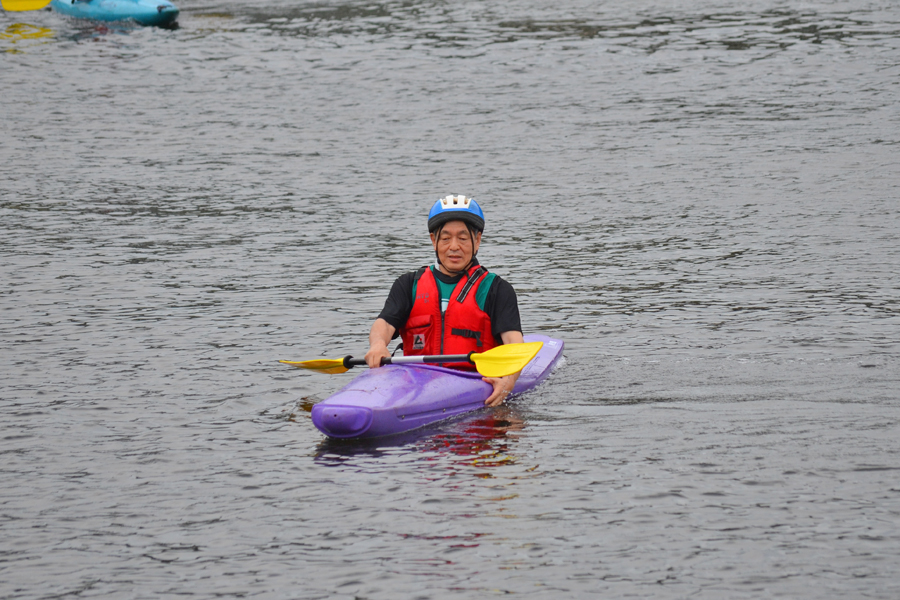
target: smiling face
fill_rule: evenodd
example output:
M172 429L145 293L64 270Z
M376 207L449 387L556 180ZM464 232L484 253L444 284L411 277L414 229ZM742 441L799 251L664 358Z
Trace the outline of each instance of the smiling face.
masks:
M474 240L464 221L450 221L443 226L438 233L431 233L431 237L435 250L440 261L440 270L446 274L451 275L464 269L468 266L480 246L481 233L476 231Z

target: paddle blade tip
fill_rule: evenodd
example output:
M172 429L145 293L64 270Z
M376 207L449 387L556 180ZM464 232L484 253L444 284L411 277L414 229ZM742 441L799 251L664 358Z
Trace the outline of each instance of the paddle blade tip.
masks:
M298 361L279 360L279 362L293 367L310 370L326 374L339 374L348 371L348 368L343 365L343 360L339 359L335 360L323 359L318 360Z

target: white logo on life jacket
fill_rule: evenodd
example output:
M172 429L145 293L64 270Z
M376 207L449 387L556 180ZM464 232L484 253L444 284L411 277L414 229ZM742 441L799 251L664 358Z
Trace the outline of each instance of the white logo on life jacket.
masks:
M425 338L424 334L413 334L413 350L423 350L425 347Z

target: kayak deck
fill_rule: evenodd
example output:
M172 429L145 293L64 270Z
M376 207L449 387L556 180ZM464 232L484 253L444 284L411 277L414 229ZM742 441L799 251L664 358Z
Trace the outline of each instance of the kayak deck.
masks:
M485 400L493 389L478 373L455 370L433 365L390 365L365 371L336 393L312 408L313 425L330 437L339 438L375 437L400 433L467 412L483 408ZM525 342L543 342L543 347L522 371L512 395L524 393L539 385L550 373L561 357L564 346L564 341L541 335L527 335Z

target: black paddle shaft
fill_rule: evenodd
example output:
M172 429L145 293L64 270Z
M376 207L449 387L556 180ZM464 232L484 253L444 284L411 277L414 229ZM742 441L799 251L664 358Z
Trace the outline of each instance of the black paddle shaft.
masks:
M391 357L382 357L381 362L382 365L396 364L415 364L428 363L437 364L457 362L468 362L474 364L472 357L474 351L467 354L451 355L435 355L413 356ZM348 369L357 366L363 366L367 364L364 359L354 358L350 356L343 357L343 366Z

